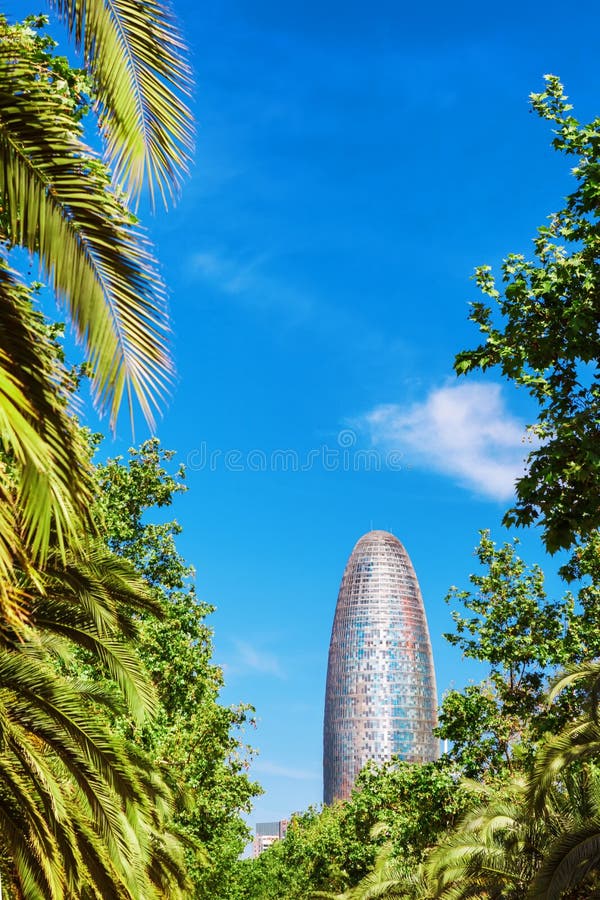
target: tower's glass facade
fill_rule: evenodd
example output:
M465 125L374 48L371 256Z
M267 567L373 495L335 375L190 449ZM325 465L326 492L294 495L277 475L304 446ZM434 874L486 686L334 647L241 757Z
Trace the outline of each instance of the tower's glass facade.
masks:
M431 645L422 597L415 572L407 552L396 537L386 531L371 531L357 542L346 566L339 592L330 645L324 720L324 799L326 803L349 796L358 773L368 760L385 761L395 754L409 761L428 761L437 758L440 744L431 732L436 724L437 699Z

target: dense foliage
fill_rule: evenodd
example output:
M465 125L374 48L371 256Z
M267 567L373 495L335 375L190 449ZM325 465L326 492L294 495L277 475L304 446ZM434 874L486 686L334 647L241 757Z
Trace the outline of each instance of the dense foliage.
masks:
M471 684L461 691L451 690L444 696L439 717L438 736L452 742L452 756L468 777L479 777L485 773L500 775L517 771L530 763L538 741L548 732L554 733L575 715L581 703L576 690L564 694L559 705L549 709L546 700L548 686L558 667L577 664L600 655L600 587L592 582L581 586L575 595L568 590L561 599L548 598L546 591L544 575L539 566L528 567L516 554L517 541L497 547L485 531L475 553L484 572L470 575L472 590L451 589L446 601L461 604L462 608L452 611L456 631L444 637L462 650L462 655L489 664L489 676L480 684Z
M396 854L416 866L435 839L455 823L470 802L471 790L460 785L460 771L449 759L419 766L393 759L380 766L369 764L360 774L350 799L319 810L314 808L293 817L285 839L275 844L254 861L242 861L238 866L238 893L231 896L253 900L301 900L315 891L335 893L357 883L372 866L378 849L388 840ZM379 826L376 837L372 838L374 826Z

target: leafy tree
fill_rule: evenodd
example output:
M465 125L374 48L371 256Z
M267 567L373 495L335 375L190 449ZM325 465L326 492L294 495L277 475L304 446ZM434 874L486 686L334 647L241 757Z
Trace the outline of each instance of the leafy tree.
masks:
M559 704L549 710L545 701L548 684L558 668L600 654L600 600L598 587L592 582L581 587L576 598L568 592L559 601L547 597L543 572L538 566L528 567L516 554L517 541L497 547L484 530L476 554L484 573L470 575L471 590L451 589L446 601L459 601L463 608L452 613L457 630L445 636L451 644L460 648L465 656L490 664L490 675L482 684L448 692L442 702L437 735L453 742L451 755L469 776L474 777L486 771L492 774L529 765L536 744L547 731L555 731L576 714L582 697L575 691L565 692ZM580 577L591 571L588 561L596 558L590 546L582 549L576 574Z
M358 836L362 838L376 823L387 826L387 833L396 851L405 861L409 859L419 861L442 833L453 826L471 802L470 792L460 784L460 769L447 759L421 764L409 763L396 759L378 765L368 763L357 778L350 815Z
M525 387L538 405L538 419L531 429L538 441L529 454L528 472L516 482L517 503L503 519L507 525L541 524L546 545L550 552L567 547L593 533L600 525L600 456L598 448L600 395L600 271L598 267L600 228L598 198L600 194L600 118L581 126L573 116L559 79L546 75L546 91L531 96L534 112L555 125L554 149L576 159L572 172L578 184L562 208L549 219L549 224L538 229L533 258L511 253L503 262L501 290L487 265L476 271L477 283L486 299L472 304L471 319L483 334L483 343L474 349L459 353L454 366L459 374L496 367L514 384Z
M176 521L152 522L149 512L170 506L175 496L185 489L183 467L171 465L174 453L162 450L156 438L130 451L128 461L118 458L98 467L99 508L104 521L105 537L112 551L131 562L145 579L162 614L145 616L140 624L139 654L157 689L158 706L155 718L142 729L136 730L135 738L157 763L168 760L169 780L179 798L175 819L179 827L205 849L199 854L190 850L187 861L194 883L194 897L211 899L230 898L232 870L250 835L239 813L250 810L250 801L261 789L247 778L246 771L251 750L240 742L239 730L252 721L250 706L223 707L217 700L223 681L222 671L212 663L212 633L204 621L214 608L198 600L192 581L193 571L177 551L176 539L181 530Z
M293 816L284 839L275 843L254 860L243 860L238 863L235 884L236 888L232 896L236 900L301 900L311 896L313 891L339 892L360 879L368 870L374 861L376 845L370 839L367 819L358 824L350 813L350 801L320 808L314 807ZM368 821L373 823L375 817L369 817Z

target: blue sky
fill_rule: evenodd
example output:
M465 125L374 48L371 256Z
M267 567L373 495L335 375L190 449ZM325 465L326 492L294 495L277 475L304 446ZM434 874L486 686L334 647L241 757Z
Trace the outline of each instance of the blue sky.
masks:
M528 93L541 89L544 72L560 74L581 118L600 114L600 76L591 37L600 31L600 11L589 3L573 11L559 3L449 4L246 2L175 2L192 52L196 80L197 154L177 209L147 220L170 291L178 381L157 433L189 466L189 492L177 502L184 554L197 567L199 595L218 607L214 617L216 660L226 668L225 702L253 702L259 724L246 737L260 752L250 771L267 789L257 801L251 821L276 819L321 800L322 715L328 645L339 580L355 541L372 527L393 530L413 559L426 602L440 693L480 674L441 638L451 621L443 598L450 584L466 585L479 528L490 527L499 540L505 536L499 524L522 453L521 434L529 409L527 399L493 377L458 381L451 372L454 353L477 342L475 330L467 321L467 303L478 295L470 276L476 264L497 265L506 251L528 251L534 232L570 188L569 163L552 152L550 128L528 112ZM125 415L107 452L123 452L131 441ZM523 535L523 552L531 561L544 559L536 534ZM367 472L360 451L372 451Z

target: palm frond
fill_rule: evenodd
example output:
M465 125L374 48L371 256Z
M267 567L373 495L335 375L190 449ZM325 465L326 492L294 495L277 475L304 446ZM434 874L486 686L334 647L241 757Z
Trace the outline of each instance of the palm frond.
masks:
M139 722L153 713L156 706L156 693L131 642L137 635L137 623L130 611L149 612L158 617L162 616L161 606L151 597L147 584L133 571L129 563L118 558L97 542L88 541L84 552L68 554L66 565L59 559L51 558L45 572L44 593L31 606L31 622L44 634L50 633L60 635L88 652L119 686L127 705L127 713Z
M110 717L140 711L144 716L152 706L154 697L130 645L119 637L122 623L127 623L126 632L135 637L134 610L159 612L145 584L131 574L131 567L92 541L85 554L68 553L65 563L52 553L42 577L43 593L29 598L29 628L25 631L5 627L0 638L0 732L0 806L5 805L5 822L0 815L0 833L14 867L16 882L24 896L44 900L156 900L169 895L175 900L190 895L183 855L185 843L168 825L172 815L172 794L162 777L150 764L146 753L109 727ZM89 677L65 677L51 664L54 656L70 662L63 645L86 650L89 667L113 676L126 700L125 709L115 684ZM7 818L14 807L13 821Z
M533 882L527 895L530 900L559 900L567 889L574 887L586 878L590 871L600 865L600 821L596 820L588 823L585 827L562 834L549 849L545 857L541 868Z
M597 705L600 688L600 661L585 661L566 667L554 680L549 690L547 699L549 703L553 702L559 694L566 688L581 682L585 683L586 690L594 705Z
M165 203L177 193L181 172L187 166L192 142L191 114L181 98L190 92L191 77L186 58L186 48L167 4L152 0L142 3L131 0L51 0L51 4L60 12L92 72L96 88L101 125L107 137L109 161L115 168L117 181L122 179L135 197L146 180L153 198L157 190Z
M450 834L431 852L424 866L426 876L431 883L436 885L434 896L450 900L460 900L482 896L488 898L504 896L503 891L513 890L528 881L530 861L529 854L536 845L535 829L530 833L528 819L522 815L523 806L514 809L510 815L506 809L498 819L491 810L488 816L482 816L482 809L474 810L472 823L467 815L456 830Z
M544 807L548 793L555 782L574 762L582 762L596 757L600 752L600 726L590 717L583 717L570 724L561 732L543 745L537 755L527 794L530 806L534 814L538 814Z
M153 414L172 371L165 341L167 326L163 286L145 238L109 187L108 172L83 143L78 130L48 80L40 77L35 60L17 56L22 47L0 41L0 196L5 215L8 241L38 254L42 271L51 283L57 298L65 303L77 333L85 345L93 374L93 386L101 408L108 410L113 427L124 395L135 395L148 422L153 423Z
M0 260L0 330L2 334L0 353L0 434L6 457L0 469L0 583L5 587L17 584L10 575L16 563L35 579L33 564L45 562L51 539L64 555L66 542L77 548L82 523L92 530L93 524L89 512L92 494L89 462L86 449L66 408L66 399L60 387L64 373L32 308L28 291Z
M11 857L17 878L28 891L24 896L54 897L58 894L62 869L50 829L38 805L27 778L10 762L10 758L3 756L0 760L0 829L4 846Z
M148 850L149 854L148 873L150 880L156 888L158 897L167 896L173 900L183 900L190 895L190 884L183 851L186 845L186 841L181 834L169 831L162 822L160 831L154 830L150 831ZM194 845L195 850L202 849Z

